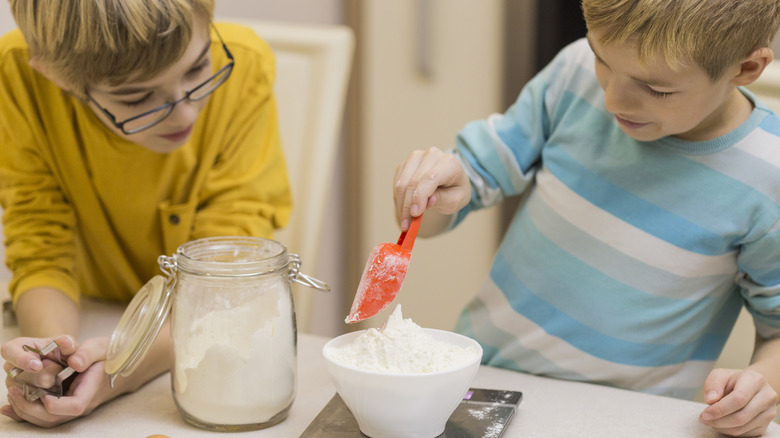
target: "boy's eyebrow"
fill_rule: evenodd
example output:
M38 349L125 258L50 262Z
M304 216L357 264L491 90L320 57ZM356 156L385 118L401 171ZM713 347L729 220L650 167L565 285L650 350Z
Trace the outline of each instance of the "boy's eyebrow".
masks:
M631 76L631 79L649 86L665 88L674 88L674 85L671 83L666 81L650 78L643 78ZM590 34L586 35L586 39L595 57L603 62L602 58L598 55L591 42L590 38Z
M109 91L107 93L114 95L130 95L148 91L149 89L148 87L128 86ZM192 67L193 66L199 63L205 56L208 53L211 46L211 40L209 40L204 48L196 60L192 63Z

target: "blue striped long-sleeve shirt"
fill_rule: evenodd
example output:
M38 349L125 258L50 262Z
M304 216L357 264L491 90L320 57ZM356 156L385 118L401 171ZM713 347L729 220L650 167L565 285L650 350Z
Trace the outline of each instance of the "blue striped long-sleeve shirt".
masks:
M503 240L486 283L459 318L457 330L480 341L485 352L483 363L554 377L592 382L684 398L694 398L719 355L744 303L753 316L758 334L764 338L780 337L780 119L745 90L741 90L756 106L749 118L735 130L711 141L689 142L672 137L644 143L625 135L607 109L594 70L594 56L584 39L569 46L524 88L515 104L507 112L468 124L457 137L457 151L472 181L472 202L459 213L456 224L470 211L500 202L503 198L529 191Z

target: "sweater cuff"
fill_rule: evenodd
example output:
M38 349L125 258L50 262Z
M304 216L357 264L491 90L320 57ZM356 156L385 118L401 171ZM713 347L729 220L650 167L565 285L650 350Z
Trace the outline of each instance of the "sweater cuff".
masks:
M40 287L45 287L57 289L64 294L78 305L80 301L80 296L76 282L70 276L63 272L55 269L43 271L37 271L34 275L30 275L20 279L13 279L9 286L9 290L12 300L14 309L16 309L19 298L26 292L32 289Z

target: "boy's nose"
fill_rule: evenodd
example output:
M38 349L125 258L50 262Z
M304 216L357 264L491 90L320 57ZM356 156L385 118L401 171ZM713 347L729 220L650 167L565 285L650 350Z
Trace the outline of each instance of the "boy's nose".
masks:
M605 101L605 105L608 111L613 114L626 113L630 113L636 105L635 99L630 94L625 86L612 82L605 87L604 86Z
M168 117L169 121L183 126L191 124L196 119L199 112L199 107L198 102L193 102L185 99L177 104L174 108L172 112Z

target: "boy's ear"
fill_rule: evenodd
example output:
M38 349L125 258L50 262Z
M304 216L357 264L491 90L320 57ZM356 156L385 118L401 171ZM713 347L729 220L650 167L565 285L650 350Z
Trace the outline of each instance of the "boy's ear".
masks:
M771 49L767 47L763 47L756 50L739 64L739 70L732 80L733 83L738 86L746 86L757 80L765 69L773 59L773 53Z
M41 62L36 58L30 58L29 64L33 69L37 71L49 80L62 89L67 92L70 91L68 86L61 80L54 75L50 73L45 64Z

